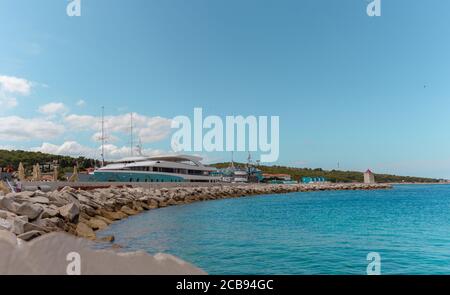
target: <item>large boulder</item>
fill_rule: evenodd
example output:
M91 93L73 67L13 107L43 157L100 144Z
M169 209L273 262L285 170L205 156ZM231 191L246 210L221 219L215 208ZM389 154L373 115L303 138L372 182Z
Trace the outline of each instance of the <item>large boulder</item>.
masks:
M0 210L0 218L7 219L12 219L17 216L16 214L5 210Z
M14 198L19 197L29 198L33 197L36 193L33 191L22 191L24 192L11 193L7 194L7 196L14 197Z
M15 234L18 235L22 234L25 232L24 225L28 222L22 219L24 218L17 217L15 218L14 218L11 231Z
M100 210L102 216L105 217L110 220L120 220L124 218L128 217L128 215L124 213L119 211L117 212L113 212L104 210Z
M60 193L57 191L55 191L48 194L47 197L50 201L50 203L58 207L66 205L68 202L60 197Z
M158 202L157 200L151 199L149 202L149 208L151 209L155 209L159 207Z
M32 223L25 223L23 227L24 231L25 232L34 231L49 232L49 230L39 225Z
M127 206L122 206L121 211L126 214L129 215L134 215L138 214L138 212L134 210Z
M112 224L113 222L113 221L105 217L98 215L96 215L95 218L103 221L108 225Z
M87 223L92 229L97 230L101 230L107 227L109 225L106 222L100 219L95 218L91 218L91 219L87 221Z
M32 224L34 225L35 229L41 228L42 230L50 232L53 231L59 231L62 226L60 222L62 220L56 217L52 218L47 218L39 219L33 222Z
M0 196L0 209L3 209L11 212L15 212L17 209L17 205L14 201L14 197L10 196Z
M56 217L59 213L60 212L56 209L55 209L48 207L44 207L44 210L40 218L51 218Z
M96 236L94 232L91 227L82 222L79 222L76 228L76 235L82 237L93 240L95 240Z
M59 212L62 217L71 222L76 222L78 219L80 212L79 206L78 205L74 203L71 203L59 208Z
M10 220L6 219L0 218L0 230L3 230L10 231L12 227L12 224Z
M17 209L16 213L19 215L27 216L30 220L36 219L43 211L43 208L40 206L35 204L29 203L22 203Z
M44 234L44 232L33 230L34 231L30 231L19 235L16 237L25 241L29 241L40 236Z
M81 204L80 208L81 212L83 212L87 214L88 216L93 217L97 214L96 213L95 209L90 206L85 204Z
M50 202L48 198L43 196L38 196L33 198L32 198L29 200L33 203L48 204L50 203L48 202Z

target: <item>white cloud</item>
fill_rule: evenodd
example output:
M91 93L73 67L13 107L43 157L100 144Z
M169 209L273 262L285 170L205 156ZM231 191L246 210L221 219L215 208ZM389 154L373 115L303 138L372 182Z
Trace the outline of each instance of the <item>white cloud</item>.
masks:
M13 146L9 145L0 145L0 150L5 150L9 151L16 150L18 149Z
M7 109L16 107L18 104L17 99L14 95L18 94L19 95L29 95L31 90L32 83L24 79L18 78L16 77L0 75L0 109Z
M48 138L53 138L60 135L64 133L65 129L63 125L58 124L51 121L40 118L36 118L26 119L21 117L15 116L9 116L7 117L0 117L0 140L11 141L20 141L37 139Z
M40 152L58 155L63 155L76 157L83 156L89 158L99 159L101 156L101 147L90 147L82 145L75 141L67 141L60 145L53 144L45 142L39 147L35 147L30 150L35 151L40 151ZM106 144L104 147L106 160L114 160L129 156L130 156L130 148L125 146L119 147L115 145L111 144ZM152 156L156 155L167 154L163 151L150 149L146 149L141 152L147 156Z
M59 102L51 102L53 103L49 103L40 107L39 108L39 112L46 115L51 115L62 114L67 113L68 109L63 103Z
M8 76L0 75L0 88L6 93L25 95L29 95L31 90L32 83L31 82L24 79L11 76Z
M81 100L78 100L76 104L78 107L82 107L86 105L86 103L83 99L79 99Z
M10 97L5 94L0 90L0 109L8 109L16 107L18 103L16 98L14 97Z
M171 120L163 117L150 117L138 114L133 114L133 128L136 138L140 138L145 143L156 142L164 139L170 135L171 131ZM101 130L101 118L93 116L72 114L65 117L65 121L69 126L70 128L82 131L86 130L90 130L98 132ZM108 134L115 133L129 134L130 130L131 119L130 114L122 114L124 115L110 116L105 117L105 122L104 126L106 131Z
M31 150L35 151L39 151L45 153L59 155L76 156L74 157L84 156L92 158L96 156L98 150L88 147L84 146L74 141L66 141L61 145L57 145L45 142L39 147L32 148Z

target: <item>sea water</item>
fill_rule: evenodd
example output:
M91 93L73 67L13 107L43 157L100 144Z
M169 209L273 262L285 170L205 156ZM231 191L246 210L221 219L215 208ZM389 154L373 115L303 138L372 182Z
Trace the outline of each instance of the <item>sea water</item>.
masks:
M143 250L153 254L159 252L170 253L196 265L211 274L366 274L368 264L367 257L368 252L378 252L381 258L381 274L450 274L450 185L399 185L390 190L358 191L326 191L256 196L234 199L217 200L170 207L149 211L115 223L98 234L102 236L113 234L116 238L116 243L122 246L126 251Z

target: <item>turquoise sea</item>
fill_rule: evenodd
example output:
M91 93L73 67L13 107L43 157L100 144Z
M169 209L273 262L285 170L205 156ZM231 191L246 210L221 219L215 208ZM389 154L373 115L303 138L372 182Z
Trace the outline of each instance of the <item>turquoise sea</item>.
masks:
M367 262L366 257L369 252L378 252L381 256L381 274L450 274L450 185L398 185L391 190L369 191L328 191L270 195L202 202L153 210L118 222L101 232L99 236L114 234L116 242L127 250L144 250L150 253L163 252L173 254L196 265L211 274L366 274Z

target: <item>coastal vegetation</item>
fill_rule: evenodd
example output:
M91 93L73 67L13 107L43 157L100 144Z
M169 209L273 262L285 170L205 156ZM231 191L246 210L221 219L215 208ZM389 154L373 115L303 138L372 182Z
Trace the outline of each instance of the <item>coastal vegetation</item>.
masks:
M363 173L358 171L324 170L320 168L313 169L309 168L299 168L283 166L269 166L260 165L256 166L264 173L277 174L289 174L293 180L300 180L304 177L325 177L328 181L349 183L354 182L363 182ZM398 183L407 182L430 183L435 183L440 181L438 179L406 176L401 176L385 174L375 174L376 181L382 183ZM231 163L226 162L224 163L218 163L212 165L218 168L224 168L229 167ZM234 165L238 167L245 167L246 164L234 162Z
M77 165L80 171L92 167L99 166L100 162L97 160L81 157L76 158L68 156L55 155L38 152L15 150L17 151L0 150L0 167L6 167L10 166L16 171L21 161L29 170L36 163L44 164L49 163L57 163L61 172L72 172L73 166ZM314 169L308 168L301 168L282 166L273 166L257 165L264 173L279 174L289 174L295 180L301 180L302 177L323 177L332 182L342 182L346 183L357 182L363 182L363 175L361 171L326 170L319 168ZM439 182L439 179L408 176L402 176L386 174L375 174L375 178L377 182L386 183L399 183L406 182L429 183L434 183ZM225 168L230 166L229 162L212 164L212 165L218 168ZM243 163L234 163L235 166L242 167L247 165Z
M73 167L77 165L80 170L84 170L88 168L99 164L99 161L93 159L89 159L84 157L78 157L76 158L68 156L56 155L37 152L17 150L12 151L6 150L0 150L0 167L6 168L7 167L11 167L15 170L17 170L20 162L22 162L25 167L30 170L32 169L32 166L38 163L42 165L47 164L57 164L60 170L68 172L73 170Z

